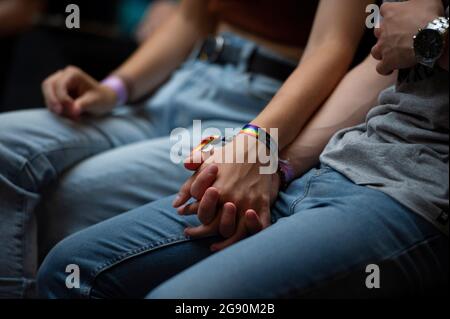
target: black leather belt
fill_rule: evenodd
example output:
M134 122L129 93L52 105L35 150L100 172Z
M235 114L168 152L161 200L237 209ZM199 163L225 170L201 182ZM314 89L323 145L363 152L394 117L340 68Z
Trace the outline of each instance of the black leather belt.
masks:
M296 65L290 61L286 61L281 58L277 58L264 53L259 50L257 48L249 59L247 72L264 75L278 80L282 82L286 81L295 69ZM225 38L221 36L210 37L205 40L199 52L198 58L202 60L223 65L226 64L238 65L241 60L242 47L231 45L227 43Z

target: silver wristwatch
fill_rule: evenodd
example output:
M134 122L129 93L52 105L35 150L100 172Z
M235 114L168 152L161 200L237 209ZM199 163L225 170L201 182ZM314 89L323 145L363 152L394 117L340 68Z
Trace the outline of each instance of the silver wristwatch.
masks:
M416 58L419 63L428 67L433 68L444 52L448 36L449 20L447 17L439 17L430 23L423 29L419 29L419 32L414 37L414 49Z

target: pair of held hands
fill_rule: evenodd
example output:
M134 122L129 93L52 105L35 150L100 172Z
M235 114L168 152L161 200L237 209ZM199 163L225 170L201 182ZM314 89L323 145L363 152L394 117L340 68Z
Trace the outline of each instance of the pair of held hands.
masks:
M186 167L197 172L182 186L178 199L174 203L180 214L197 214L203 225L186 230L186 234L194 237L221 234L226 240L213 245L212 250L220 250L236 242L249 235L256 233L270 225L270 208L277 196L280 183L278 175L262 175L259 171L260 164L221 164L221 160L215 153L202 159L201 164L186 163ZM435 18L443 15L444 9L441 0L410 0L406 2L387 3L382 6L381 13L383 17L381 27L374 32L379 41L372 50L372 54L379 62L377 69L379 73L386 75L397 69L409 68L417 64L413 48L413 37L421 26L422 28ZM44 82L42 87L48 108L55 113L76 120L83 114L100 115L106 114L114 108L118 97L113 90L103 85L76 67L69 67L52 75ZM224 152L235 152L235 146L244 143L251 143L251 137L238 135L234 141L224 146ZM185 204L192 197L198 200L195 204L185 206ZM258 144L255 138L254 145L243 149L250 150Z
M249 158L257 158L261 151L267 151L266 146L255 137L240 134L236 136L234 140L216 151L212 150L208 153L198 151L192 154L185 162L185 168L195 171L194 175L181 187L180 191L173 204L180 215L189 215L196 214L203 225L193 228L186 228L185 234L192 237L202 237L220 234L226 240L211 245L211 250L216 251L221 250L233 244L270 226L271 222L270 209L278 195L280 184L279 174L261 174L260 169L261 165L258 160L252 164ZM223 159L228 155L246 159L242 162L230 163L223 163ZM191 204L186 204L192 198L198 200Z

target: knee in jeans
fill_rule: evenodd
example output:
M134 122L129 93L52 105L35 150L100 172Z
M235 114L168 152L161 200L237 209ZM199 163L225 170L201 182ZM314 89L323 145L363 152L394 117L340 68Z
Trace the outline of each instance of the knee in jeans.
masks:
M91 214L88 210L95 207L89 199L93 196L92 187L95 183L91 181L80 181L65 180L56 185L45 199L41 207L40 218L46 222L40 226L44 228L40 237L40 255L44 256L59 242L65 238L97 222L95 215Z
M69 239L58 244L48 255L40 267L37 277L37 287L40 298L82 298L81 287L81 276L80 272L81 266L74 261L74 257L76 253L73 242Z
M168 299L172 299L174 298L173 293L173 291L164 288L164 284L162 284L162 285L156 288L149 293L145 298L145 299L160 300Z
M27 190L32 192L36 191L39 186L41 180L45 181L54 176L54 170L47 158L40 156L45 148L41 140L44 135L45 129L49 130L42 118L48 114L41 114L46 111L28 111L24 112L13 112L0 115L0 174L14 184ZM42 135L36 132L41 132L42 129ZM42 122L42 125L38 124Z

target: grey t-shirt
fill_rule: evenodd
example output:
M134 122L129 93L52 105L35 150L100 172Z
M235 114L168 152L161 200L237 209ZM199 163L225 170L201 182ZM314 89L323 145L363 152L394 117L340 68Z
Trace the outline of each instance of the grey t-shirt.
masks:
M382 191L413 211L424 217L448 236L449 230L448 223L449 199L449 73L440 69L431 70L418 65L415 69L401 71L397 84L381 93L378 106L370 111L364 124L340 131L331 140L321 156L321 162L335 169L357 184L367 186Z

